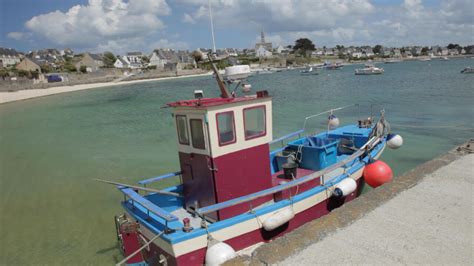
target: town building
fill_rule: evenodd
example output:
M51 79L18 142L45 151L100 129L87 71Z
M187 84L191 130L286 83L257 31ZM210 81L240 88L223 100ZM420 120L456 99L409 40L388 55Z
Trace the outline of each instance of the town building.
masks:
M89 72L93 72L97 71L102 67L104 66L103 58L101 54L84 53L82 57L75 65L76 69L80 71L81 66L86 66L86 71Z
M22 61L16 65L16 69L25 71L36 72L41 73L41 63L38 62L33 58L24 57Z
M117 58L116 56L116 61L114 63L114 67L117 68L121 68L119 69L125 68L129 68L129 67L128 63L119 56Z
M271 42L266 42L265 39L265 35L263 29L261 32L261 40L260 42L255 44L255 48L256 56L259 57L268 57L272 55L272 53L271 51L273 50Z
M8 48L1 48L0 46L0 67L6 67L11 65L15 65L21 62L21 57L22 55L14 49Z

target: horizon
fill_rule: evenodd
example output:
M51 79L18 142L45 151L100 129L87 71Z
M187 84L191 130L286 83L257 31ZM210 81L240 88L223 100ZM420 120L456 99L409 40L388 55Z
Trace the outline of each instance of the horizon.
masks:
M446 46L451 43L466 46L473 43L474 22L471 12L474 4L467 0L440 1L425 1L415 0L395 1L381 0L373 1L363 0L348 2L336 0L318 3L310 0L295 1L236 1L212 0L212 6L217 49L230 48L244 49L253 48L260 39L260 31L264 30L267 42L272 42L274 47L292 45L298 38L308 38L319 48L339 45L350 46L374 46L378 44L388 47L419 46ZM159 48L171 48L177 50L194 50L198 48L212 47L212 43L207 0L179 0L175 1L157 0L68 0L62 1L6 0L1 3L2 21L0 46L24 52L50 48L60 49L69 48L76 52L99 52L110 51L117 55L132 51L150 52Z

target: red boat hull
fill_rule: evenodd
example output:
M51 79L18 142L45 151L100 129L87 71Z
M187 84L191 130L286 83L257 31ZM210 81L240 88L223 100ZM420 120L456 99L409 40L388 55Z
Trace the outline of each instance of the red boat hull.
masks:
M263 228L246 233L225 241L237 251L261 242L268 242L285 234L290 232L304 224L327 214L332 210L354 199L360 195L365 185L365 182L363 178L359 178L357 182L358 184L358 190L344 198L340 199L332 197L325 200L295 215L295 217L287 223L274 230L269 232L264 230ZM176 258L167 253L156 245L152 244L148 253L147 260L150 265L159 265L159 254L167 254L166 258L168 265L203 265L205 262L205 256L207 248L202 248L180 256Z

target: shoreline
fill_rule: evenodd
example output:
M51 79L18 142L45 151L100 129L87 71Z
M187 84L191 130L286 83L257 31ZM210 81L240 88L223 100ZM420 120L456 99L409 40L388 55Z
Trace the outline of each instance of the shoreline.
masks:
M13 102L48 96L53 95L70 92L93 89L98 88L109 87L132 84L148 82L167 80L179 79L197 77L205 76L209 76L213 73L209 72L208 73L187 75L172 77L165 77L146 79L133 80L127 81L111 82L107 82L84 84L64 86L53 87L42 89L36 89L22 90L11 92L0 92L0 104L5 104Z

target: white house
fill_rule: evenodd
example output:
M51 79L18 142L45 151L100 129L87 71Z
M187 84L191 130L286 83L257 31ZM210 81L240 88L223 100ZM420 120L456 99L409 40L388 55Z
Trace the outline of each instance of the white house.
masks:
M0 66L4 66L15 65L19 63L20 63L21 59L20 55L16 50L8 48L0 48Z
M285 48L281 45L279 45L276 49L276 51L278 54L287 53L288 51L289 50Z
M140 52L130 52L126 55L121 58L128 64L129 68L139 68L143 67L142 60L143 54Z
M270 57L272 54L272 52L268 51L264 46L260 46L256 51L256 56L259 57Z
M362 52L358 51L354 52L353 52L351 56L355 58L360 58L364 56Z
M129 67L128 63L121 58L119 57L117 57L115 62L114 65L115 68L129 68Z
M155 52L154 51L150 57L149 64L149 66L156 66L158 68L163 68L166 63L168 63L168 60L165 58L160 56Z

